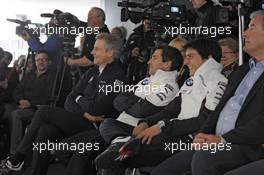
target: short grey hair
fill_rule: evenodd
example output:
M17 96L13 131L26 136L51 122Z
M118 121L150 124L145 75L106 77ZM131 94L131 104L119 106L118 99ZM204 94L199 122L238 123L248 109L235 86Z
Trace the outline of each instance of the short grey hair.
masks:
M107 33L101 33L96 36L96 40L99 39L101 39L105 41L105 48L108 50L112 50L113 52L113 58L114 60L118 60L120 56L122 45L122 39L119 38L115 35Z
M95 11L97 12L98 16L101 16L103 24L104 23L105 23L106 16L104 10L98 7L92 7L90 11L96 10Z
M257 16L262 16L262 27L264 31L264 10L258 10L253 12L252 12L250 16L250 20L251 19Z

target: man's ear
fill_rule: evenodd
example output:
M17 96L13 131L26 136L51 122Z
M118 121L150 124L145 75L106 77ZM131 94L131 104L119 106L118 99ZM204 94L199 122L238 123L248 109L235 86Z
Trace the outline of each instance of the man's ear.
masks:
M171 60L166 62L165 63L165 67L166 71L170 71L172 67L172 61Z
M107 56L109 57L113 57L114 55L114 50L107 50Z

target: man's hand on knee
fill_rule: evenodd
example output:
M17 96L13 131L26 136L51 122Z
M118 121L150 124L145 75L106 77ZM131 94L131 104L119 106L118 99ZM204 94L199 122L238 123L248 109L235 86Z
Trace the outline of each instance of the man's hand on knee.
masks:
M136 137L141 133L148 128L149 128L148 124L145 122L140 123L137 127L136 126L133 130L132 135Z
M146 144L150 144L150 141L151 143L153 137L156 136L161 133L161 130L158 124L152 126L151 127L146 129L137 136L137 138L141 139L143 144L146 143Z

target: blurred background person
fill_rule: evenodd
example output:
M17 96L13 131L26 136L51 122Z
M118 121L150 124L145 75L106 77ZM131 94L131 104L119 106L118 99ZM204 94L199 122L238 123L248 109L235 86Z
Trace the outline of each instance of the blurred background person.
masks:
M186 49L185 51L184 47L187 43L188 42L187 39L186 39L181 36L180 36L176 38L174 38L174 39L170 41L169 46L177 48L181 53L183 57L184 60L186 56ZM183 64L179 72L178 73L177 82L180 88L183 84L184 84L185 80L189 78L189 70L187 65Z
M224 67L222 71L222 73L226 76L224 77L228 77L233 71L235 69L238 67L239 57L239 45L237 40L233 38L227 37L229 38L224 38L218 41L218 42L221 47L222 52L221 65L222 63Z
M95 38L97 34L102 33L109 33L109 29L105 23L106 16L104 10L98 7L93 7L88 11L87 22L86 27L90 27L94 29L92 33L85 33L84 37L82 38L83 42L82 46L81 58L76 59L70 58L68 58L67 63L68 65L73 66L81 66L82 73L89 69L89 67L93 65L94 57L91 53L93 49L94 45L96 39ZM97 27L97 31L95 30Z
M154 40L155 42L154 32L155 31L151 30L150 24L150 20L144 18L143 23L143 24L137 27L132 31L134 31L129 37L126 43L123 54L122 62L126 68L127 71L126 71L128 79L128 83L132 84L136 84L137 83L145 77L146 77L147 73L147 63L150 57L151 53L151 48L154 48L155 45Z
M113 34L117 36L121 39L122 39L124 44L125 44L127 35L127 31L125 27L123 26L117 26L113 28L112 27L111 34Z
M8 67L8 66L11 62L13 57L11 53L4 51L1 47L0 50L0 118L1 120L1 116L4 111L4 103L12 101L11 94L18 80L18 79L13 81L15 81L15 85L9 81L10 77L9 79L8 75L10 71L10 70Z
M222 13L220 12L221 8L221 6L213 0L191 0L191 1L193 8L188 13L188 20L190 25L191 23L191 26L200 27L207 27L209 31L211 27L223 27L227 26L227 22L229 22L222 16L224 16L222 11ZM226 34L221 34L221 36L218 32L207 32L206 34L202 33L196 33L194 37L200 37L198 36L204 37L218 39L222 38L226 36Z
M0 81L0 87L3 88L7 88L7 80L8 66L11 62L13 58L12 54L9 52L1 50L0 52L3 52L1 53L0 54Z

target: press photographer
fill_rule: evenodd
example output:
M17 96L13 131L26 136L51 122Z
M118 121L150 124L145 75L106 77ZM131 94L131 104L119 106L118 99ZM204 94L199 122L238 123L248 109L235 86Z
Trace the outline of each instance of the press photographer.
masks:
M27 42L30 48L33 52L37 52L43 50L47 51L49 54L52 62L50 66L50 69L54 71L56 71L59 65L60 60L61 56L62 48L62 43L58 35L54 34L50 35L44 43L41 43L38 38L34 37L28 32L25 29L20 36ZM54 18L51 18L50 22L49 20L49 25L54 26L56 21ZM58 15L62 13L62 11L58 10L54 10L53 14L56 15Z
M124 51L123 58L122 62L127 66L127 74L128 80L130 84L135 84L137 83L147 75L147 65L148 59L150 56L151 50L151 46L152 48L155 46L154 39L155 41L154 32L150 27L150 22L148 19L144 19L143 24L137 27L132 31L134 31L129 37L125 45Z
M80 66L84 66L81 68L83 72L87 70L90 67L86 67L93 65L93 62L94 58L91 52L93 49L94 44L96 35L100 33L109 33L109 31L106 24L105 23L105 13L102 9L97 7L93 7L88 13L87 23L87 27L91 28L94 30L90 33L85 33L84 37L84 41L82 50L81 54L81 58L77 59L69 58L64 60L66 61L67 59L67 64L73 66L71 65Z
M177 5L168 1L153 1L149 0L144 2L138 1L132 2L125 0L118 3L118 6L122 7L121 12L121 21L130 21L136 24L142 21L142 25L135 28L133 33L129 37L124 47L123 54L121 60L127 72L128 80L130 84L136 84L142 79L147 76L147 63L150 56L152 49L156 46L154 45L164 43L171 41L171 36L165 34L164 26L172 25L180 22L184 20L184 16L183 11L185 11L185 7L181 5Z
M220 3L215 2L215 0L192 0L191 2L193 7L189 9L189 2L172 1L164 0L160 1L154 0L148 0L143 2L139 0L132 1L130 0L124 0L117 5L122 6L121 13L121 20L126 22L129 18L131 22L136 23L145 18L150 19L152 28L157 34L156 40L162 40L169 41L165 38L170 36L170 40L180 35L184 35L190 38L195 38L199 36L212 38L211 37L218 39L226 36L231 35L232 31L230 26L228 22L229 18L229 13L228 9L221 7Z

